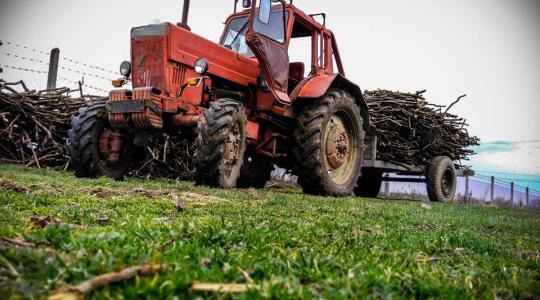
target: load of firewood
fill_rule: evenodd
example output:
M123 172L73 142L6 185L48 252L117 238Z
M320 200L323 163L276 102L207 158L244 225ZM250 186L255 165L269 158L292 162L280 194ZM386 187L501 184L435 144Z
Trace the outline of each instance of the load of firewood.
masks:
M88 101L104 101L103 97L84 95L77 97L72 97L73 92L78 92L67 88L62 88L38 91L29 89L22 81L10 83L0 80L0 161L20 163L30 166L67 169L69 165L69 156L67 148L68 138L68 132L72 116ZM142 177L188 178L192 175L191 150L191 142L164 134L160 134L152 137L148 146L142 154L143 159L137 161L131 171L132 175Z
M461 96L446 108L442 106L427 102L423 95L426 90L413 93L394 92L386 90L376 90L374 91L365 91L364 95L370 111L371 133L377 136L378 159L396 163L415 164L421 164L437 156L447 156L455 161L466 160L475 152L467 147L479 144L479 138L468 135L466 120L447 112L451 107L466 95Z

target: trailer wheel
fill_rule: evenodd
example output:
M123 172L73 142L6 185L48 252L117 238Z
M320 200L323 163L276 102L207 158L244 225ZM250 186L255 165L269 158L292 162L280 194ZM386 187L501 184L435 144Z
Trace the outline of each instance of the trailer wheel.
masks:
M293 151L296 159L296 170L300 176L298 182L306 193L335 196L343 196L348 195L352 192L360 174L361 164L363 160L364 134L360 112L360 108L356 105L353 97L345 91L337 89L331 89L322 97L315 100L306 100L302 102L302 106L298 107L298 121L297 128L294 133L295 137L295 143Z
M75 172L75 177L81 177L96 178L102 176L107 176L118 180L122 180L127 172L133 160L133 153L132 138L129 133L123 133L109 126L107 115L105 108L105 101L94 101L80 108L78 114L72 118L71 127L68 132L69 142L68 149L71 159L71 165Z
M273 170L273 165L270 159L260 154L254 153L249 153L247 151L244 157L244 162L241 169L239 178L237 184L238 187L244 187L265 188L266 182L270 179L272 170Z
M431 201L442 202L453 202L456 192L457 182L455 166L449 158L445 156L440 156L434 158L427 166L425 177L426 177L426 184L428 196Z
M204 116L198 126L199 132L194 145L195 150L194 159L194 164L195 168L194 175L196 183L215 187L230 188L235 188L243 162L245 149L246 131L246 119L242 104L232 99L220 99L216 101L211 102L209 108L204 111Z
M362 170L362 176L358 179L356 187L354 188L354 192L356 196L363 197L376 198L379 194L382 184L383 172L376 170Z

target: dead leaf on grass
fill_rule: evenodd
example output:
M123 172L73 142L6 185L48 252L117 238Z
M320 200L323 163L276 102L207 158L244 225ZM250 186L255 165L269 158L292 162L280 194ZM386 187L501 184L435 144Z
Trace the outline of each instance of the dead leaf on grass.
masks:
M206 195L199 194L191 192L183 192L185 193L181 193L181 197L185 199L188 199L193 201L204 202L225 202L229 200L227 199L226 199L214 196Z
M466 249L464 248L455 248L454 251L459 254L462 254L466 252Z
M61 220L54 216L30 216L30 221L35 228L43 228L47 226L49 224L58 224L63 223Z
M196 282L192 282L189 288L189 292L196 292L194 291L203 292L209 292L232 293L242 293L246 291L251 288L255 288L255 286L251 284L239 284L231 283L233 284L217 283L210 283Z
M428 263L438 261L442 259L441 257L429 256L421 256L423 255L416 257L416 262L421 263Z
M49 224L59 224L74 228L85 228L82 225L66 223L62 221L58 218L54 216L30 216L30 221L35 228L43 228L47 226Z
M425 209L430 210L432 209L432 205L431 205L427 203L422 203L421 206L421 208Z
M178 194L174 193L172 195L172 200L176 207L177 211L182 212L186 211L187 208L185 203L180 198Z

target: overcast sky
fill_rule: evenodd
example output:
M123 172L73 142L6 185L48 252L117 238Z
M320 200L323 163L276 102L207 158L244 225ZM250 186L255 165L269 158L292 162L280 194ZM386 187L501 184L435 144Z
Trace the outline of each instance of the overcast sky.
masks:
M517 141L540 139L540 0L416 0L404 1L370 0L351 1L339 0L328 1L296 0L295 4L309 13L327 12L327 25L336 35L344 63L347 77L365 89L381 88L404 91L428 90L428 100L440 104L448 104L465 92L468 96L451 110L469 120L471 133L479 136L484 141L500 140ZM182 0L149 1L105 0L82 1L74 0L0 0L0 39L5 43L0 48L0 64L46 71L46 65L15 57L12 54L46 61L48 56L13 45L17 43L39 50L47 50L57 46L61 49L61 56L117 72L120 61L129 59L130 28L151 23L156 20L175 22L180 19ZM189 22L194 32L214 41L218 39L223 29L222 23L233 10L233 0L209 1L193 0ZM78 79L81 75L65 69L71 68L110 78L118 76L61 59L60 77ZM45 85L45 75L14 70L3 66L4 72L0 77L9 80L24 79L41 88ZM111 84L101 79L86 76L85 80L89 85L107 90Z

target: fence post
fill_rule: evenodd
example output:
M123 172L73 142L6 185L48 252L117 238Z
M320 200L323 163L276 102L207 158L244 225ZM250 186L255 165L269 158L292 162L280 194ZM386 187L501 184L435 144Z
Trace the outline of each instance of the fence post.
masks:
M510 200L512 204L513 207L514 205L514 182L511 182L510 185ZM520 202L518 206L521 206L521 204Z
M4 45L3 44L2 40L0 40L0 46ZM3 70L0 66L0 73L4 72L3 71Z
M494 198L494 193L495 181L495 177L493 176L491 176L491 180L490 193L490 202L493 202Z
M48 70L47 88L48 90L57 88L56 87L57 75L58 71L59 57L60 50L57 48L55 48L51 50L50 56L49 71Z
M529 207L529 187L526 187L526 207Z

